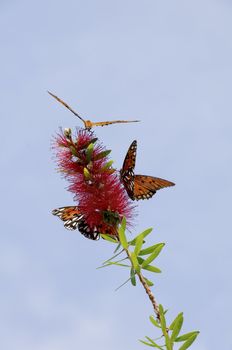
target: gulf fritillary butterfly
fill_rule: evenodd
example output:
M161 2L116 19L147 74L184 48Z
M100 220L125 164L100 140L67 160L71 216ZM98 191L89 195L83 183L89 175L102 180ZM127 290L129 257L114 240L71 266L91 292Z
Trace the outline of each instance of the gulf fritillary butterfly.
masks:
M78 207L79 206L67 206L52 210L52 214L59 217L64 223L64 227L70 230L74 230L78 229L80 233L84 235L87 238L94 240L98 240L100 237L100 233L108 234L117 237L118 233L117 232L117 227L120 221L118 213L109 211L102 211L102 217L103 223L98 225L91 229L86 222L83 215Z
M70 111L76 116L84 123L85 129L87 129L89 130L95 126L106 126L112 124L120 123L124 123L139 122L139 120L133 120L129 121L125 120L117 120L109 121L97 122L93 122L89 120L85 120L77 113L66 103L58 97L52 93L48 91L49 94L62 104Z
M137 142L135 139L131 144L124 160L122 169L120 170L120 174L121 180L129 196L132 200L149 199L155 194L157 190L167 187L176 185L172 182L159 178L150 176L142 175L135 175L134 172L135 164L136 160Z
M100 239L99 238L100 231L99 233L96 228L92 229L89 227L83 218L83 213L82 215L78 207L79 206L65 206L67 207L63 207L56 209L52 210L52 214L57 216L64 222L64 226L66 229L73 230L78 229L80 233L84 235L85 237L94 240Z

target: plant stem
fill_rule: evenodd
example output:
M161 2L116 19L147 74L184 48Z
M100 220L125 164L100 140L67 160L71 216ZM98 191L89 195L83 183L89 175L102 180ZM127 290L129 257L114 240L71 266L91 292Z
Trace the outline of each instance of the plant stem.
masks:
M160 320L160 316L159 307L154 295L151 290L144 277L141 272L136 272L137 276L138 274L139 279L145 290L153 306L155 314L159 322ZM126 252L128 257L131 262L131 263L133 267L133 263L131 259L129 250L127 249L125 249Z

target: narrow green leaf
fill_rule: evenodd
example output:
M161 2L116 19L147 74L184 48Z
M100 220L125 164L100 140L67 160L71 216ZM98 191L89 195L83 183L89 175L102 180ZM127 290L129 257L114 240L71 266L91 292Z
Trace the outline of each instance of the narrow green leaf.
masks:
M94 144L92 143L90 143L87 148L86 151L86 158L88 164L91 160L93 152L94 146Z
M161 273L162 271L158 268L154 266L150 265L147 266L142 268L145 270L156 273Z
M160 243L153 245L147 248L141 250L139 254L140 256L145 255L147 255L151 253L157 248L161 246L164 247L165 245L165 243Z
M121 251L110 258L103 262L103 264L105 264L109 262L110 261L111 261L121 254L121 253L125 251L123 250L121 250Z
M118 251L121 246L121 243L119 241L118 245L114 251L114 254Z
M184 341L188 339L194 335L198 335L199 333L199 331L193 331L188 333L187 333L175 339L175 342L180 342Z
M165 244L160 244L159 246L154 249L153 253L150 254L147 259L143 262L142 267L143 268L150 264L159 254L161 251L164 245Z
M84 176L86 180L89 180L91 177L91 175L86 167L85 166L83 173L84 171Z
M143 244L143 235L140 234L137 238L136 241L134 252L137 257L139 253Z
M119 290L119 289L129 282L131 279L132 278L128 278L127 280L118 287L114 290L116 291Z
M78 157L78 153L75 147L71 145L70 146L69 148L71 152L75 157Z
M133 268L131 268L130 273L131 278L131 282L133 286L136 286L136 279L135 272Z
M160 322L163 334L166 334L167 332L166 327L167 329L166 324L166 322L164 314L163 306L160 303L159 308L160 318Z
M95 161L106 157L111 153L111 150L105 150L107 151L103 151L96 155L94 158Z
M136 272L140 272L140 267L136 256L134 252L131 252L130 255L131 260L133 265L133 269L134 268Z
M109 262L108 265L115 265L123 267L131 267L131 266L126 264L122 264L118 262Z
M126 228L126 219L124 216L121 222L121 227L125 232Z
M82 147L78 148L81 150L82 149L86 149L90 144L94 144L98 139L99 138L94 138L88 141L84 144L83 143Z
M169 330L173 330L175 324L178 320L178 319L180 316L181 314L183 317L183 312L179 313L175 319L173 321L169 327Z
M153 228L149 228L147 229L138 235L132 240L128 243L131 245L135 245L136 244L136 240L138 236L143 235L143 238L147 237L146 236L152 232Z
M177 337L182 327L183 323L183 313L180 313L175 319L172 323L169 329L172 329L171 340L171 341L175 341L175 340Z
M144 277L145 280L149 287L150 285L150 287L155 285L154 284L154 283L148 279Z
M124 217L122 220L121 226L118 229L119 236L120 242L123 248L126 249L128 248L128 244L125 233L126 225L126 221Z
M107 162L100 170L100 172L104 172L105 170L109 169L114 162L115 161L111 160Z
M163 334L165 338L165 342L167 349L168 350L173 350L172 342L171 341L167 332L166 321L164 313L164 311L163 307L160 303L159 307L160 317L160 321Z
M190 347L193 342L194 342L198 335L199 334L195 334L193 335L187 340L186 341L179 349L180 350L185 350Z
M151 322L155 327L160 328L161 328L160 324L159 323L154 317L152 314L149 318Z
M153 344L153 346L157 348L162 350L162 346L161 348L154 340L147 336L144 337L149 341L150 341L151 344Z
M114 238L110 235L104 234L100 234L102 238L110 242L114 243L118 243L118 240Z
M145 341L139 339L140 342L148 346L155 347L154 345ZM161 350L163 350L162 347Z

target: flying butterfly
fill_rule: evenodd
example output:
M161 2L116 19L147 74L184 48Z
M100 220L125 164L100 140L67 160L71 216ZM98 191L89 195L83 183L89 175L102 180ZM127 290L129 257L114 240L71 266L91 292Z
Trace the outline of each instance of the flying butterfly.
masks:
M117 120L109 121L97 122L93 122L89 120L85 120L77 113L66 103L58 97L52 93L48 91L47 92L59 102L62 104L70 111L76 116L84 123L85 129L91 130L94 126L105 126L118 123L124 123L139 122L139 120L130 120L132 121L126 120Z
M100 233L96 228L92 229L88 226L84 219L83 215L80 211L78 207L79 206L65 206L67 207L63 207L56 209L52 210L52 214L57 216L64 222L64 226L66 229L73 230L78 229L80 233L84 235L87 238L94 240L100 239L99 235Z
M137 142L135 139L130 146L126 155L123 165L122 169L120 171L120 177L123 184L129 196L132 200L149 199L155 194L157 190L167 187L176 185L172 182L159 178L150 176L142 175L135 175L134 172L135 164L136 160Z

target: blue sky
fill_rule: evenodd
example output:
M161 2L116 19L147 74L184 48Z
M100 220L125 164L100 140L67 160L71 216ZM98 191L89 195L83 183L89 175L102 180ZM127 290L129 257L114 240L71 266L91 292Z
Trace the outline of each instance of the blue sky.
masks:
M71 194L65 190L66 184L56 172L50 148L51 138L60 126L75 127L80 122L48 95L45 90L50 90L62 98L85 118L97 121L124 118L141 120L141 124L119 125L96 129L97 136L110 149L116 166L120 168L129 144L136 138L138 142L136 172L165 178L176 183L175 187L161 191L149 201L139 201L135 233L152 226L154 232L149 242L167 242L158 262L163 274L155 276L154 295L169 311L171 318L183 310L185 317L184 331L199 329L201 333L192 350L232 349L230 324L232 283L231 278L231 191L232 165L231 145L232 17L232 5L228 0L162 1L105 1L1 1L0 6L1 66L1 162L2 226L0 240L0 271L1 277L0 300L0 336L3 349L34 350L93 349L144 349L136 340L146 335L153 336L153 329L148 320L152 310L142 288L127 286L115 293L114 289L127 278L126 272L120 269L96 270L103 260L111 256L112 247L105 241L91 242L79 234L67 231L50 213L53 208L73 203Z

